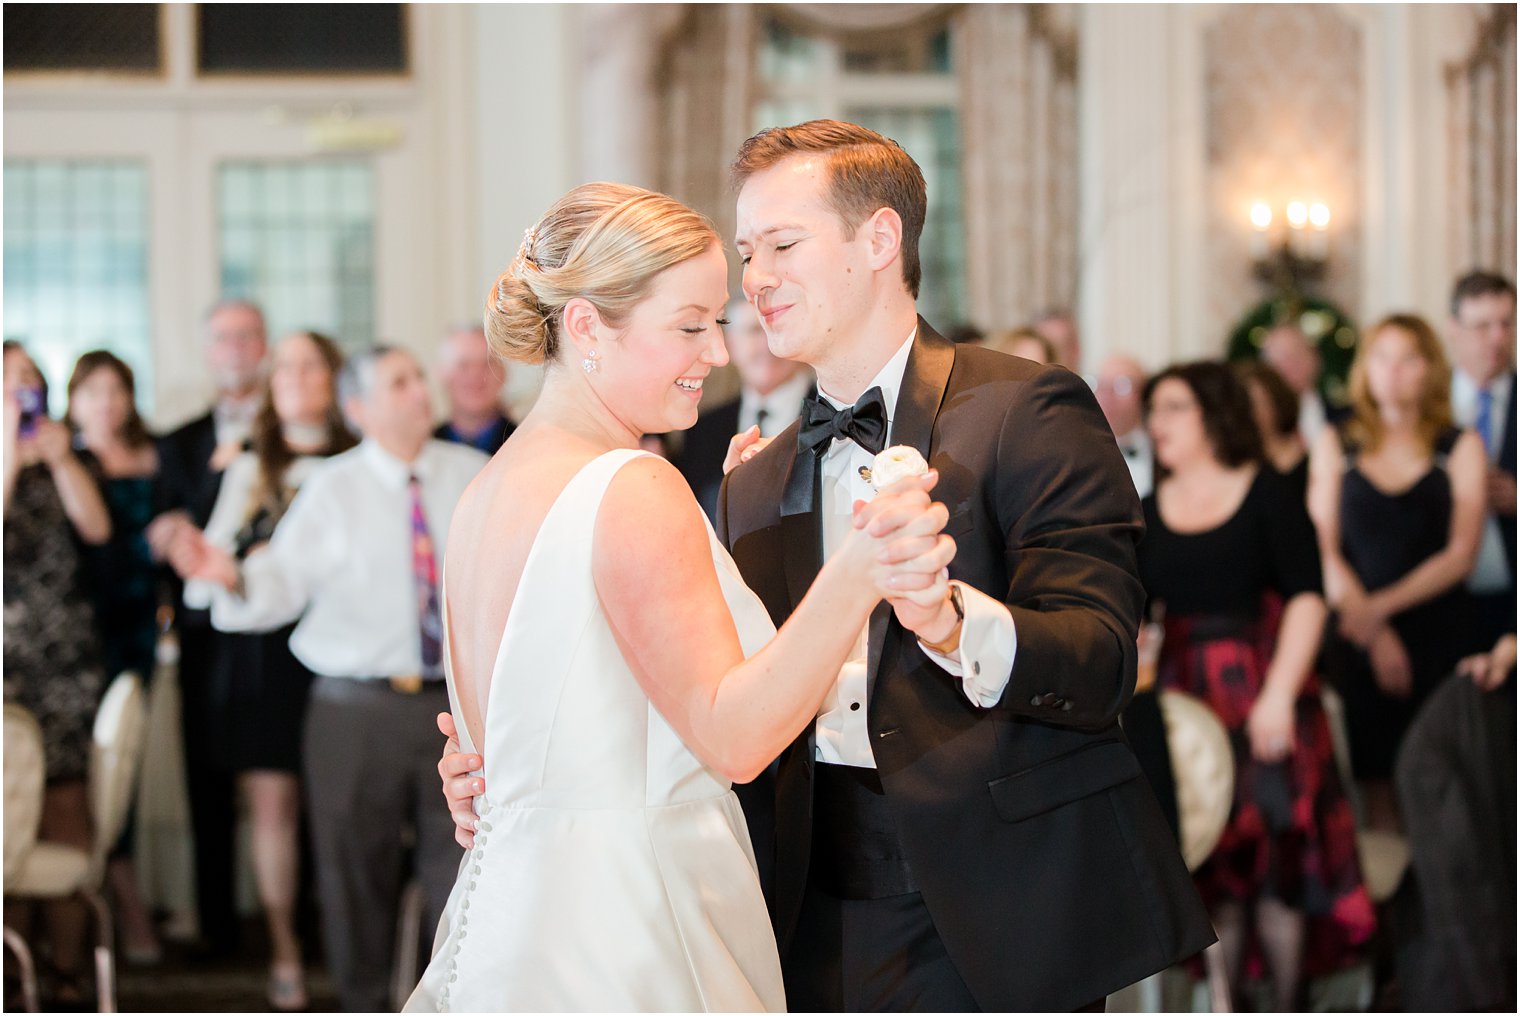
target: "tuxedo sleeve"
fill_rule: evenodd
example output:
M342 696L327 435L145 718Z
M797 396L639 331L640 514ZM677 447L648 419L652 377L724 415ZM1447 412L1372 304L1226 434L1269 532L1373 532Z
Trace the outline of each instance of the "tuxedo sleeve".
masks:
M1077 375L1064 369L1047 369L1032 377L1006 410L998 436L995 494L999 527L1004 534L1009 586L1004 600L1017 632L1017 650L999 706L1052 724L1079 727L1103 726L1115 720L1133 693L1136 674L1136 638L1144 593L1137 574L1136 551L1144 520L1125 462L1089 387Z

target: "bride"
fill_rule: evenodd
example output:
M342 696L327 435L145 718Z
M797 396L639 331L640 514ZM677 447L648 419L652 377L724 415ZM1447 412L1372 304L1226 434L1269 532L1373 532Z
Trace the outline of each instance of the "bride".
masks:
M954 542L942 534L946 510L928 498L936 475L902 480L856 508L854 529L779 633L716 538L680 474L664 460L637 450L640 436L692 426L705 377L727 361L719 317L727 301L727 265L718 237L706 219L667 196L605 182L577 187L548 210L490 291L486 332L499 355L547 366L542 396L521 426L466 492L454 515L443 592L445 653L454 723L464 751L488 758L474 837L439 927L432 960L407 1010L785 1010L779 963L746 826L729 781L749 781L811 722L876 602L906 594L942 598Z

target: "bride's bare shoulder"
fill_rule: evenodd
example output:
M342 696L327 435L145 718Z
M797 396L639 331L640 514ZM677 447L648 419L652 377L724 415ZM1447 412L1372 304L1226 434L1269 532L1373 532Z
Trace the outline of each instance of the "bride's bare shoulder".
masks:
M663 560L667 566L675 559L710 554L701 510L686 480L672 464L659 456L637 456L621 467L610 483L597 517L595 555L600 569L605 563L637 569L652 560Z

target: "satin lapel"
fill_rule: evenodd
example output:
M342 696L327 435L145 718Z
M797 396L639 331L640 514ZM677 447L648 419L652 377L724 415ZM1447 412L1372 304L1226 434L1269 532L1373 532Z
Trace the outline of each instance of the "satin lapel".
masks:
M780 522L781 553L791 608L796 608L816 578L822 564L821 519L819 507L819 483L817 458L813 457L812 502L809 511L787 515L783 504ZM794 454L781 485L784 493L794 482L792 474L802 467ZM792 436L795 443L795 432L789 431Z
M954 345L934 331L923 318L919 316L917 337L910 352L893 417L889 441L891 445L906 445L916 448L927 462L931 460L933 429L945 394L954 359ZM868 653L868 702L873 694L885 653L892 608L884 601L873 611L869 628Z

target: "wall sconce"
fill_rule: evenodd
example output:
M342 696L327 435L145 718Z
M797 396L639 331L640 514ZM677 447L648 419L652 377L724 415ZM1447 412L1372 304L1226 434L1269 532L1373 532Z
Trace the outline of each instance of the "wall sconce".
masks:
M1250 209L1250 251L1255 277L1285 292L1299 292L1308 284L1318 281L1325 273L1329 251L1328 234L1330 211L1327 204L1294 199L1285 205L1281 218L1286 228L1273 229L1277 217L1269 204L1263 201L1254 202Z

